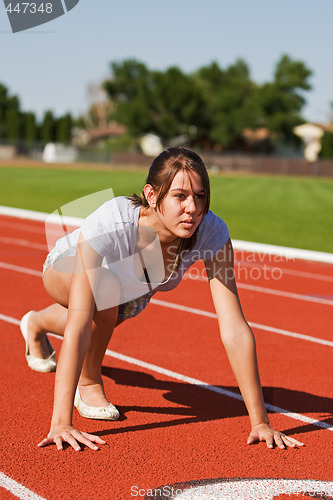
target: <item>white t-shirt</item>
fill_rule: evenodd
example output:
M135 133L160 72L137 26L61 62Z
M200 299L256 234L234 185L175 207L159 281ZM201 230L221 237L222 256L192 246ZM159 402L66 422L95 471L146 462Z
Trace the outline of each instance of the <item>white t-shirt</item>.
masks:
M187 269L198 260L210 260L225 244L229 238L229 233L226 223L211 211L204 215L197 230L197 236L195 244L192 250L183 253L179 267L169 277L167 281L148 282L145 278L138 279L134 269L135 260L139 260L136 248L139 215L141 207L134 205L127 197L116 197L102 205L85 219L80 228L60 239L56 243L55 248L61 256L76 255L76 248L80 232L89 244L103 259L102 265L119 279L120 286L120 295L119 304L127 302L154 291L168 291L173 289L179 284ZM149 263L143 251L143 260L150 276ZM161 263L164 277L163 257L161 253ZM155 245L159 248L158 236ZM110 303L109 306L116 305Z

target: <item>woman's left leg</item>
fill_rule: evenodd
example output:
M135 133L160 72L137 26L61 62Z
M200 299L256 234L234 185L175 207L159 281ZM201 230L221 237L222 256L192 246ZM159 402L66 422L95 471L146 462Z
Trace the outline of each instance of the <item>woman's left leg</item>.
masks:
M101 373L101 369L103 358L114 329L117 325L118 307L114 307L109 309L101 311L95 311L92 324L92 335L90 345L85 357L78 384L80 394L83 400L87 405L100 407L108 405L109 403L105 396Z
M99 310L95 307L94 317L93 315L91 338L89 347L84 360L78 384L80 388L80 394L84 402L88 405L101 407L109 404L105 396L101 375L101 367L103 358L115 326L119 323L118 318L118 306L113 306ZM52 264L45 272L43 278L45 289L57 303L42 311L37 312L34 316L35 322L35 329L31 332L32 340L39 343L47 331L64 336L68 313L67 309L69 300L71 280L71 274L57 271ZM103 272L101 276L101 292L107 296L113 296L113 303L118 303L119 287L119 283L112 274Z

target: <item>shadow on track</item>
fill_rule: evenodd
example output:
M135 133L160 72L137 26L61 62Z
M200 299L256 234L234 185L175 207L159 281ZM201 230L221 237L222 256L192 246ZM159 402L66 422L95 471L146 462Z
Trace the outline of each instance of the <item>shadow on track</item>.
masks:
M173 420L136 425L110 429L100 432L101 435L122 433L148 429L169 427L193 423L243 416L247 415L244 403L226 396L207 390L204 386L202 387L180 382L161 380L152 375L135 370L131 370L102 366L102 374L111 379L118 385L157 390L162 391L165 400L182 406L180 407L165 406L161 407L149 406L118 406L122 416L119 420L126 420L126 413L131 411L165 415L172 415L180 417ZM327 398L300 391L294 391L284 388L264 387L263 390L265 402L285 409L289 412L304 413L316 413L321 421L333 425L332 400ZM321 429L312 425L306 424L282 432L288 434L303 433ZM233 392L239 394L238 387L222 387Z

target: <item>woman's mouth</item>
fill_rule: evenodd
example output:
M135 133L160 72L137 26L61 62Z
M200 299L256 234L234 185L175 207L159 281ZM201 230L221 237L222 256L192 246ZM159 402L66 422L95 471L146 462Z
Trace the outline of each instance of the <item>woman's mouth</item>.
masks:
M182 221L182 225L186 228L188 229L192 228L195 224L196 223L192 220L184 220L186 221Z

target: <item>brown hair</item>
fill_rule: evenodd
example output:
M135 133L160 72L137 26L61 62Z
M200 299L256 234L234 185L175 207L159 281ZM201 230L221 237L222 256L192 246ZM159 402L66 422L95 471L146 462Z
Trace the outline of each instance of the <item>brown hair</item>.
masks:
M198 174L202 180L204 191L204 197L203 214L208 213L210 202L210 185L207 171L203 161L195 152L189 149L181 147L173 147L167 149L154 159L150 167L148 175L146 180L146 184L150 184L158 194L157 203L157 207L160 207L161 203L168 193L173 180L177 173L181 170L188 173L194 172ZM189 238L182 239L179 247L175 265L176 268L180 261L180 255L182 251L191 250L195 244L197 229L194 234ZM133 204L148 208L149 205L142 190L141 196L134 194L129 197Z

